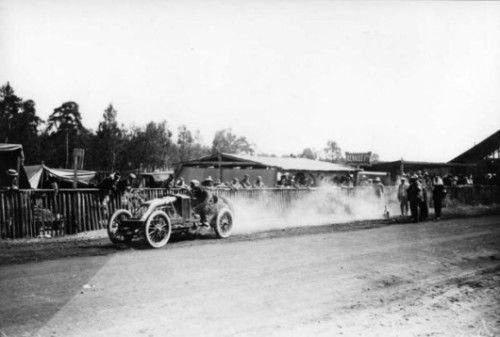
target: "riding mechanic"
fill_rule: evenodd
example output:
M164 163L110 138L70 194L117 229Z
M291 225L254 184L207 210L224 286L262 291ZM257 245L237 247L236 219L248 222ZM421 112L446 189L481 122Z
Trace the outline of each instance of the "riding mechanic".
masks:
M191 192L193 208L194 212L200 216L200 221L202 226L209 227L209 223L207 219L207 215L211 213L212 195L207 188L202 187L198 180L192 180L190 183Z

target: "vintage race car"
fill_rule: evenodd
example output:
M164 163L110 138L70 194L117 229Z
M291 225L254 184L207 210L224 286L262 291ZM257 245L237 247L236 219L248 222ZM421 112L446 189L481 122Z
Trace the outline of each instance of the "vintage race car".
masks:
M144 237L147 243L154 248L160 248L165 246L169 240L172 234L176 233L197 231L202 226L199 215L193 211L191 196L184 194L172 194L164 197L144 202L137 208L133 210L122 209L116 210L109 220L107 229L110 240L116 244L129 242L135 237ZM207 217L210 225L215 231L216 235L220 238L226 238L230 236L233 226L233 209L231 204L225 198L213 196L209 203L208 207L210 211Z

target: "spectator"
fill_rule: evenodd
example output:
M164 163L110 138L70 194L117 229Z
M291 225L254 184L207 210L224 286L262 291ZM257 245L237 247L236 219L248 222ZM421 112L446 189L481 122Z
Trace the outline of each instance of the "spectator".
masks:
M172 174L170 174L166 180L162 183L162 188L169 189L171 189L173 187L174 183L174 175Z
M465 185L467 184L467 180L465 176L463 175L459 175L458 179L457 180L457 185Z
M8 182L7 187L6 185L8 191L18 191L19 187L18 188L17 182L18 172L14 169L8 169L6 173L7 173L8 178Z
M211 176L209 176L204 180L203 181L201 185L204 187L209 187L209 188L213 187L214 183L213 185L213 180Z
M255 188L264 188L265 186L265 185L263 181L261 176L257 176L257 178L254 185Z
M397 196L398 200L400 203L401 215L405 217L408 213L408 196L407 192L408 186L405 179L403 178L402 177L401 182L401 183L398 187L398 192Z
M435 220L439 220L441 218L442 202L446 196L446 192L442 179L438 176L434 178L433 195L433 200L435 216Z
M419 209L420 221L425 221L428 217L428 204L427 191L425 183L424 184L422 179L421 181L419 181L421 187L422 197L419 203Z
M175 185L176 188L183 189L188 189L188 187L185 182L183 177L180 177L177 181Z
M249 175L247 174L245 174L243 178L240 182L241 187L245 189L250 189L252 186L251 181L250 183Z
M381 181L380 177L376 177L373 185L376 196L381 199L382 198L384 197L384 186L382 182Z
M116 183L116 189L119 193L123 193L126 191L130 191L134 185L137 179L137 177L135 174L131 173L125 179L121 180Z
M407 195L410 207L411 218L413 222L417 222L420 220L419 211L419 205L422 199L422 188L417 180L417 176L413 175L410 179L410 183L407 191Z
M117 185L120 180L121 177L118 171L116 171L112 173L101 182L98 186L98 188L106 191L109 193L116 192L117 190Z
M230 186L233 190L234 189L238 190L242 188L242 186L237 178L233 178Z
M367 175L361 175L359 180L359 184L357 185L362 186L367 186L369 185L368 180L366 176Z
M286 187L287 183L287 178L285 174L282 174L279 181L277 182L277 186L280 187L284 187L282 188Z
M50 187L50 188L54 190L54 194L57 195L58 193L59 188L57 180L54 176L49 176L48 180Z

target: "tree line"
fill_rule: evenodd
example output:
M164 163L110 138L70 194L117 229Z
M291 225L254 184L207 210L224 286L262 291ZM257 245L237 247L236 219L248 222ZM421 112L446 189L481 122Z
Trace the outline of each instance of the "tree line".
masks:
M219 152L255 154L255 146L245 137L234 134L231 129L224 129L216 132L210 146L203 144L199 131L191 130L185 125L180 126L175 137L166 121L155 122L151 121L144 126L127 127L117 121L118 112L111 103L105 109L96 131L84 126L79 105L73 101L68 101L55 108L46 121L42 120L37 114L35 102L31 99L24 100L16 94L9 82L0 87L0 143L23 144L26 166L43 162L49 167L70 168L72 164L72 152L74 148L83 148L85 152L84 169L110 172L116 170L122 171L166 169L176 163ZM306 148L301 153L289 156L340 162L344 159L340 148L335 141L328 141L326 148L319 152Z

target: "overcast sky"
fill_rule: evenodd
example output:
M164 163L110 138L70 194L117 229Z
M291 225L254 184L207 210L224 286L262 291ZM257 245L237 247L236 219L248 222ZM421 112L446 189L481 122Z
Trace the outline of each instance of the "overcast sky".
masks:
M274 1L142 1L0 0L0 82L10 82L21 97L35 100L39 114L44 119L64 101L73 100L80 104L84 125L95 129L107 104L112 102L118 112L119 120L127 125L166 120L173 130L183 123L193 129L199 129L206 144L210 143L215 130L228 127L252 140L260 152L281 154L298 152L307 147L322 149L328 139L335 139L344 151L375 151L385 160L418 160L447 161L500 128L500 2L398 2Z

